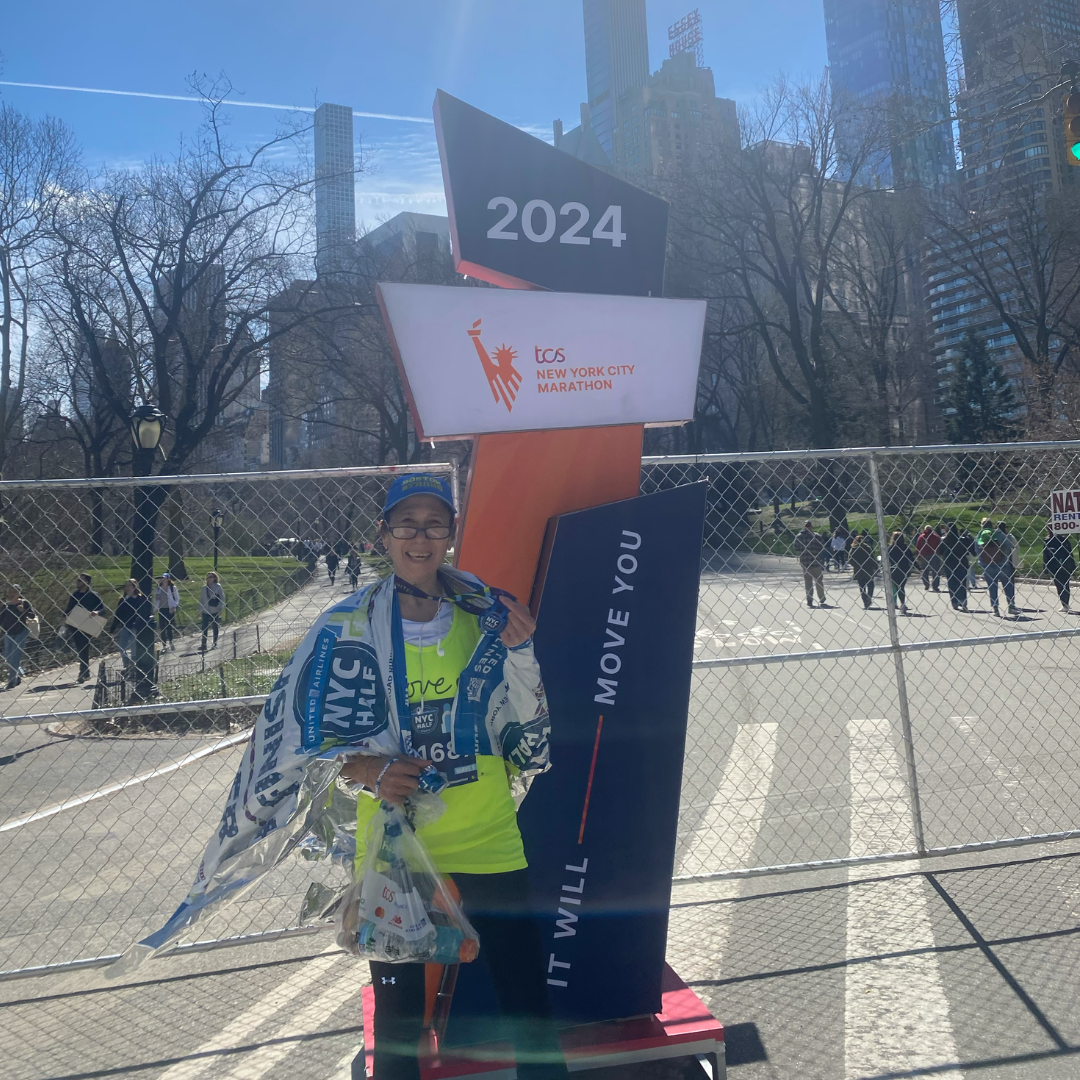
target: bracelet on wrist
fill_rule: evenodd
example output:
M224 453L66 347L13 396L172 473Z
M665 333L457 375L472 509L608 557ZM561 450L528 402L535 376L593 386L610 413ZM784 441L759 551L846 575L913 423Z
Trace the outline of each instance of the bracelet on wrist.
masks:
M377 799L380 794L380 787L386 773L389 769L398 759L395 757L387 760L379 773L374 786L374 792Z

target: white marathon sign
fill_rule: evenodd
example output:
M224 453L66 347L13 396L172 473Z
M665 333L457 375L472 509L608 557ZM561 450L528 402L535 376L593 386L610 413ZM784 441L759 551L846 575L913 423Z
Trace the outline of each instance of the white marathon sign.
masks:
M1052 533L1080 533L1080 489L1067 489L1053 492L1051 496L1051 513L1049 523Z
M488 433L633 424L679 424L692 420L706 309L705 301L381 283L379 296L422 439L457 437Z

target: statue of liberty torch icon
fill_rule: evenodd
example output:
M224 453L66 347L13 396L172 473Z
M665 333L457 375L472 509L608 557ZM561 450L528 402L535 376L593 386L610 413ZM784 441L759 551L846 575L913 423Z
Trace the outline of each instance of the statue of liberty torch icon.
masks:
M516 395L523 378L512 363L518 355L512 348L503 344L490 356L480 340L481 320L477 320L468 332L473 341L496 402L501 400L506 406L508 412L512 410Z

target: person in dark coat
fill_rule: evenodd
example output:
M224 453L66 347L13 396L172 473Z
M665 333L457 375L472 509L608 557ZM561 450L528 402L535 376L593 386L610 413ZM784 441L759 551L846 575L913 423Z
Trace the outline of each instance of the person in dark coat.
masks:
M938 552L940 556L952 608L961 611L967 612L969 561L972 545L971 537L960 530L953 521L942 539Z
M335 583L336 574L340 563L340 558L334 549L330 548L326 553L325 560L329 581L332 587Z
M151 600L143 594L134 579L128 579L123 586L123 595L118 603L112 620L107 629L109 633L116 634L118 646L127 666L134 666L139 636L153 631L153 612Z
M29 634L27 619L35 615L30 602L23 597L19 586L9 585L6 590L6 599L0 610L0 628L3 632L3 657L9 671L9 680L5 688L11 689L20 685L24 672L22 666L23 651Z
M104 615L105 609L102 600L91 588L91 576L87 574L80 574L77 579L74 593L69 598L64 615L70 614L77 605L95 614ZM68 632L68 641L78 657L79 667L77 682L85 682L90 678L89 657L90 637L70 626Z
M1068 533L1055 533L1048 527L1044 541L1043 556L1044 570L1053 580L1063 611L1070 612L1071 578L1076 570L1076 565L1071 538Z
M915 556L903 531L899 530L892 534L888 555L894 605L898 605L901 614L907 614L906 597L906 582L914 566Z
M854 536L850 552L850 561L855 581L859 588L864 608L869 609L872 605L875 581L878 565L869 536L865 532Z

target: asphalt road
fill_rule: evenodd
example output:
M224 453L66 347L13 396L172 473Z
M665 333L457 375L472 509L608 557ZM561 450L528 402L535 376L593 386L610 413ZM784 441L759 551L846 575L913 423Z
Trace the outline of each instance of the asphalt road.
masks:
M731 1029L736 1075L807 1080L911 1075L1031 1077L1080 1077L1080 1024L1075 987L1080 848L1063 845L942 860L676 887L668 958ZM916 837L901 743L896 670L891 655L706 669L695 673L677 869L682 874L911 850ZM173 1080L190 1077L344 1077L357 1044L360 970L342 956L309 960L332 942L311 937L155 962L131 986L101 986L91 971L0 985L5 997L0 1074L28 1080L136 1074ZM69 798L179 760L208 740L29 740L0 743L4 783L0 798L0 966L8 968L115 951L158 923L185 891L238 751L223 751L72 809L14 825ZM1076 639L923 651L904 658L926 838L931 847L1071 828L1080 818L1075 777L1080 754L1071 699ZM703 577L698 640L700 659L885 646L890 639L884 610L864 612L849 577L828 575L830 609L806 608L799 574L789 560L710 568ZM944 595L924 594L918 584L908 599L914 615L900 621L902 640L941 640L1078 627L1043 585L1019 586L1020 619L996 620L979 591L971 615L952 612ZM211 932L218 937L292 923L306 866L277 874Z

